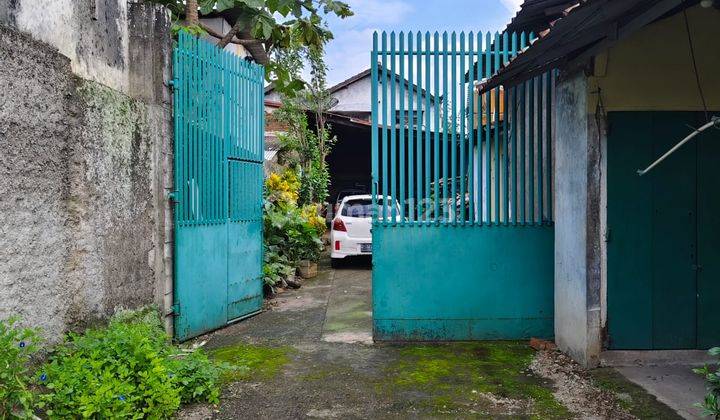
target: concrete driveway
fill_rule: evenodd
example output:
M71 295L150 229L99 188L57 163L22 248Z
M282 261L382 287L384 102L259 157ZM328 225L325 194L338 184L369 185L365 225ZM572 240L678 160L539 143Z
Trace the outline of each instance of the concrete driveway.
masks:
M537 354L525 342L427 343L396 345L372 344L371 267L369 260L360 260L335 270L323 264L317 277L306 282L301 289L284 292L268 302L266 311L252 318L232 325L196 340L206 342L205 347L212 357L237 368L228 372L220 406L199 405L183 408L178 418L273 418L498 418L585 418L583 414L572 411L555 397L558 391L553 380L536 374L530 367ZM618 405L612 392L601 390L577 402L576 407L587 407L586 412L607 412L606 418L635 418ZM648 405L650 413L673 413L653 399ZM592 406L595 399L607 401L608 406ZM565 375L574 380L574 373Z

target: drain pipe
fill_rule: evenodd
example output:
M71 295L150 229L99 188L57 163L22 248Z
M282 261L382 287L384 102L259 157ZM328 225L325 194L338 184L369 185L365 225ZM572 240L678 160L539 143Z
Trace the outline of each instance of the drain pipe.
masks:
M638 170L637 172L639 176L643 176L647 173L690 140L699 134L713 126L720 129L720 116L713 116L709 122L697 129L687 136L644 170Z

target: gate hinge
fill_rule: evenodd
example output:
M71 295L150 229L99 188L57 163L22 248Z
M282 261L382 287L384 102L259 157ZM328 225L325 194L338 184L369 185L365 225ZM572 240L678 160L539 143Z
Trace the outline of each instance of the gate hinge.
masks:
M606 230L604 240L607 244L608 243L611 241L611 232L612 232L610 228L608 227Z
M176 204L180 201L177 200L178 192L179 191L174 190L173 191L169 191L167 194L168 200L170 200L171 204Z
M174 303L171 307L171 315L176 316L180 315L181 311L180 310L180 304L178 303Z

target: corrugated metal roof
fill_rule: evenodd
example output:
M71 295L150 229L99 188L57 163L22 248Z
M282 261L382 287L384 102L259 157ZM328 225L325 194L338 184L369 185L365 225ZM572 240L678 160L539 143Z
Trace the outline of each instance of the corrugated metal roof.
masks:
M506 32L533 32L538 33L549 28L553 22L563 17L567 14L568 10L585 0L527 0L522 3L520 10L507 26Z
M500 85L513 85L543 73L553 68L565 67L570 68L582 65L594 55L606 49L645 26L667 15L687 7L697 4L700 0L586 0L570 11L567 16L556 21L550 30L540 34L540 38L527 49L503 67L491 78L479 87L480 91L484 92Z

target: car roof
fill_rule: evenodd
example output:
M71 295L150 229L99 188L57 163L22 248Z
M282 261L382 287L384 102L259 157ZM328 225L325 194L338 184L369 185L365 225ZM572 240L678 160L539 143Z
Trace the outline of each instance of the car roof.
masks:
M349 195L344 197L342 201L344 202L346 201L358 199L372 199L372 196L368 194L364 194L360 195Z

